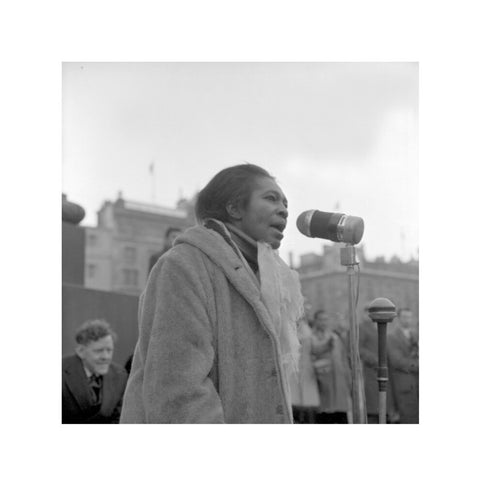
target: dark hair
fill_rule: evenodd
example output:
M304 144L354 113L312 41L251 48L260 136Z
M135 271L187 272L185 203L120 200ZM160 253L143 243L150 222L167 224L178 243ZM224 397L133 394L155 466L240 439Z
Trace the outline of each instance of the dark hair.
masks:
M165 234L165 238L168 238L171 233L176 232L182 232L182 229L181 229L177 227L169 227L166 232Z
M227 209L228 204L237 204L241 207L245 207L255 187L255 182L257 178L264 177L275 179L265 169L253 164L247 163L226 168L217 173L203 189L199 192L195 207L195 215L198 221L200 222L208 218L214 218L227 223L230 219Z
M314 321L317 317L317 316L326 314L325 310L323 309L319 309L316 311L315 312L313 317Z
M105 320L97 319L95 320L89 320L83 323L77 330L75 334L75 339L77 343L81 345L85 345L90 342L94 342L109 335L111 335L113 339L116 339L116 335L113 331L108 323Z

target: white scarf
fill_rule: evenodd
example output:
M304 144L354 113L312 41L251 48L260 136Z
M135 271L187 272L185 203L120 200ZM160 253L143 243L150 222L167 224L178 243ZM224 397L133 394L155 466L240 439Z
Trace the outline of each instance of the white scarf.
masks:
M298 324L304 313L304 300L301 290L298 273L290 268L279 256L278 251L274 250L266 243L258 241L257 246L262 299L267 308L276 329L280 344L282 364L288 381L298 370L300 351L300 344L297 334Z
M259 272L261 298L267 309L277 332L277 336L280 346L281 360L287 387L290 380L298 371L300 352L300 344L297 334L298 325L300 320L304 315L304 298L302 294L298 273L290 268L280 257L277 250L273 250L269 244L261 241L256 242L242 231L228 223L228 227L220 221L216 220L229 234L229 229L242 237L253 245L257 247L257 260ZM249 272L255 278L248 263L242 255L241 259Z

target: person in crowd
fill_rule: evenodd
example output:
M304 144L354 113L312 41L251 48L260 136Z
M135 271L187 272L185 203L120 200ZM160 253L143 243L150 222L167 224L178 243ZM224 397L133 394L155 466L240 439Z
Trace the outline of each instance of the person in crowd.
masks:
M164 245L161 251L157 252L151 256L149 263L149 274L151 270L160 257L170 249L171 249L176 238L182 233L181 229L175 227L171 227L167 229L165 234Z
M339 337L343 344L347 350L349 343L349 333L350 335L349 323L346 318L344 314L339 313L335 313L330 320L331 326L331 330Z
M316 423L337 423L346 424L351 421L352 405L350 386L350 371L348 362L347 351L343 342L337 333L333 331L333 326L329 319L328 315L322 308L314 313L312 340L312 353L320 394L320 412L317 418Z
M62 423L98 423L113 424L119 422L122 399L127 380L127 375L124 369L112 361L114 346L115 335L108 323L102 320L90 320L85 322L78 329L75 336L76 344L75 355L65 357L62 362Z
M398 318L388 327L387 338L387 348L391 380L393 403L398 413L400 423L419 423L419 358L418 329L413 326L412 319L412 311L408 308L401 308L398 312Z
M288 216L287 198L273 177L261 167L251 164L242 164L220 170L199 193L195 209L198 224L176 238L173 248L154 265L140 302L139 336L125 393L121 423L293 423L289 377L297 369L299 349L296 327L303 313L303 304L298 275L281 260L276 251L281 243Z
M300 354L298 374L294 375L290 382L291 387L294 422L298 424L310 424L315 423L316 417L320 404L320 396L313 361L311 356L312 350L312 331L308 321L308 317L310 305L307 303L305 312L306 316L300 320L298 331L298 335L301 347Z

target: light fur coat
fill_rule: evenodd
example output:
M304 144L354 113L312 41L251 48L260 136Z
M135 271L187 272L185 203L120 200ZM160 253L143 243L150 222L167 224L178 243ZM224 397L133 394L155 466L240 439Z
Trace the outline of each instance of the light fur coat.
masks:
M259 286L253 281L239 257L218 232L198 225L178 237L174 247L159 260L152 270L145 290L140 299L139 320L139 337L125 394L120 423L292 423L292 413L288 401L288 387L279 352L279 342L269 314L261 299Z

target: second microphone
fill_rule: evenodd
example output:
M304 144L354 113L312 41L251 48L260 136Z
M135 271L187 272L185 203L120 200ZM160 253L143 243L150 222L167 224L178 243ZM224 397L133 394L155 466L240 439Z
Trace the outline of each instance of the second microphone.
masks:
M327 239L336 242L343 242L349 244L356 244L360 242L363 236L364 230L364 222L362 218L354 216L350 216L340 213L323 212L316 210L308 210L299 215L297 219L297 227L299 231L307 237Z

